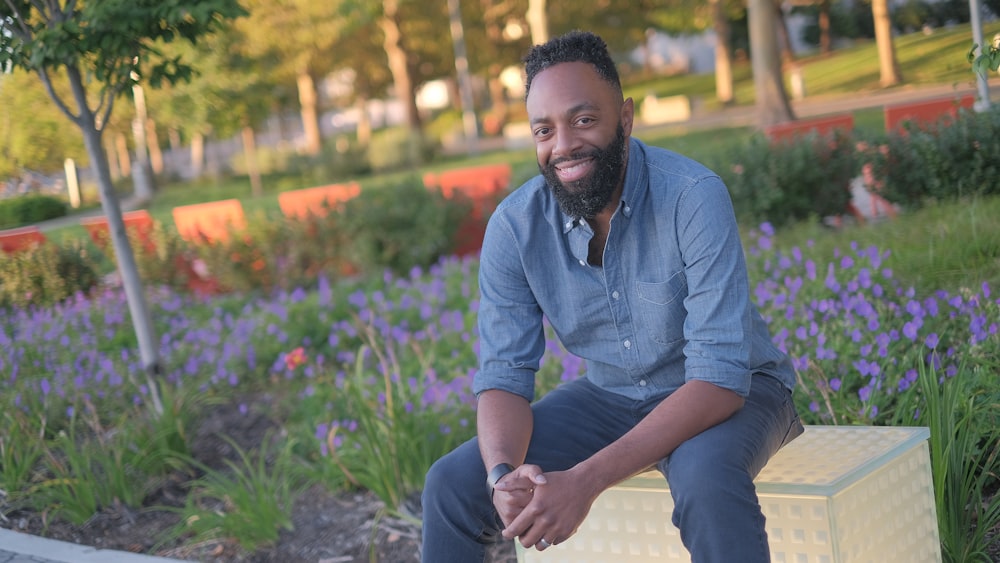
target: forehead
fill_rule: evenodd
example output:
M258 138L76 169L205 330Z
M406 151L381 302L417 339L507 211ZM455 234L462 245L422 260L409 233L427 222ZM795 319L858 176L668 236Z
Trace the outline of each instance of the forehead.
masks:
M532 81L526 101L526 108L530 118L534 119L562 114L572 108L585 107L615 111L621 100L616 91L597 71L591 64L584 62L568 62L555 65L538 73Z

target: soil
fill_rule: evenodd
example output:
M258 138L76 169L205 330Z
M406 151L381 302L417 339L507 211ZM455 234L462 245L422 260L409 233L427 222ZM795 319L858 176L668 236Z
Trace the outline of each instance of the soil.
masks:
M407 563L420 561L420 527L412 521L384 515L382 502L365 491L332 491L315 485L299 497L293 509L293 531L282 531L275 545L249 554L230 541L210 541L198 544L177 542L156 548L156 541L180 520L176 513L154 507L184 507L186 491L185 479L177 475L147 499L146 508L138 510L118 506L104 510L80 526L57 520L49 521L46 514L27 511L5 512L0 498L0 526L44 537L105 549L128 551L203 563ZM245 397L211 409L199 426L191 444L193 457L213 468L225 467L224 459L235 459L235 450L222 436L227 436L243 450L249 451L277 429L278 424L270 417L261 413L269 408L251 409L249 413L240 412L238 404L266 405L274 401L269 396ZM513 542L508 542L488 548L487 563L517 563ZM989 561L1000 561L1000 540L989 546ZM413 512L419 515L419 499L413 499ZM999 528L989 535L995 539L1000 532Z
M248 554L233 542L213 541L196 544L178 542L157 548L155 544L180 519L176 513L154 507L184 507L186 491L185 478L178 475L147 499L146 508L138 510L121 507L104 510L80 526L61 521L49 521L46 514L21 510L7 513L1 510L0 526L40 536L103 549L119 550L206 563L407 563L420 561L420 528L415 522L384 515L382 503L372 494L362 491L332 492L321 486L313 486L299 497L293 509L293 531L282 531L276 545ZM277 424L264 414L239 411L237 404L261 404L267 397L247 398L211 409L192 440L192 453L195 458L213 468L225 467L223 459L234 459L235 450L222 436L227 436L243 449L249 451L276 430ZM490 547L487 560L493 563L516 563L513 542Z

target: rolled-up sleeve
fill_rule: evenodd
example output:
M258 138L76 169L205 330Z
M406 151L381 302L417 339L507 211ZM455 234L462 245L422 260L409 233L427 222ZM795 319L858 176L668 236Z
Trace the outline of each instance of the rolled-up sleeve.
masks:
M492 216L488 225L480 257L479 284L481 296L478 320L480 339L480 367L474 378L473 391L477 396L486 390L501 389L521 396L530 401L534 400L535 376L545 349L545 342L541 310L527 280L513 230L500 212Z
M684 302L687 315L684 323L685 349L685 379L703 380L731 390L745 397L749 394L751 374L750 368L752 320L745 260L730 197L723 183L716 177L706 177L689 187L679 199L676 211L678 240L684 262L689 292Z

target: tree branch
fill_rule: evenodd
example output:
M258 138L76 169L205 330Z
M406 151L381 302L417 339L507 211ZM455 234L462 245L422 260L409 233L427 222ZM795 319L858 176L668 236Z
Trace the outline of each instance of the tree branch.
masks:
M43 67L37 70L45 89L49 96L56 104L59 109L72 121L79 127L81 127L81 116L75 115L54 90L47 69ZM68 72L70 67L66 67Z
M20 28L21 28L19 33L17 29L10 28L6 28L17 37L27 43L32 37L31 29L27 26L24 14L21 13L17 6L13 4L12 0L5 0L5 3L11 10L15 20Z

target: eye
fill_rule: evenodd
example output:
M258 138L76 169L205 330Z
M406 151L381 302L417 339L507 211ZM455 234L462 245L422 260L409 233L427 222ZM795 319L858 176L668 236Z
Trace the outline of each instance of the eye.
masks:
M578 126L579 125L583 125L584 126L592 124L596 121L594 118L585 116L584 117L580 117L577 121Z
M543 137L549 134L550 132L550 128L548 127L540 127L536 129L535 128L534 133L533 133L535 137Z

